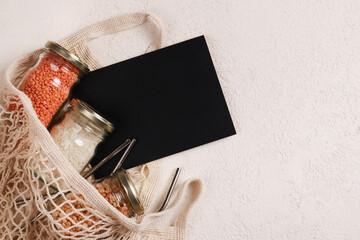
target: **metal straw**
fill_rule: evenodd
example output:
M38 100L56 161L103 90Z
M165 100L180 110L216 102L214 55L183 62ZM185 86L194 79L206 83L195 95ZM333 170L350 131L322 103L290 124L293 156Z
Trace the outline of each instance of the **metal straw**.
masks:
M90 170L83 175L84 178L86 179L91 175L98 169L102 166L108 161L111 159L118 153L130 144L133 142L129 140L131 139L127 139L125 142L118 147L111 153L106 157ZM125 155L126 151L124 154Z
M165 199L162 205L158 211L159 212L163 211L167 206L169 202L171 196L173 192L175 187L181 171L180 168L177 168L175 174L173 178L170 186Z
M37 218L41 217L43 214L41 211L38 215L33 218L32 219L30 222L30 224L33 224ZM26 226L25 226L21 228L21 232L22 231L26 229Z
M135 144L136 143L136 139L132 139L128 147L125 151L123 155L122 156L114 169L111 174L115 173L122 165L125 160L129 154L131 150Z

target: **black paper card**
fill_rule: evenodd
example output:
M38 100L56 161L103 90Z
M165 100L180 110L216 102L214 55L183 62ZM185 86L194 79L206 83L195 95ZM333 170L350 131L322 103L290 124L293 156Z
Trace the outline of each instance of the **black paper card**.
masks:
M92 160L93 166L111 152L127 138L136 138L137 142L124 164L123 168L129 168L142 164L235 134L236 133L211 59L204 35L181 43L177 44L140 56L91 72L81 80L79 85L73 90L73 97L81 99L97 110L115 125L115 129L97 149L97 153ZM109 174L115 166L121 155L118 156L97 171L95 175L98 178Z

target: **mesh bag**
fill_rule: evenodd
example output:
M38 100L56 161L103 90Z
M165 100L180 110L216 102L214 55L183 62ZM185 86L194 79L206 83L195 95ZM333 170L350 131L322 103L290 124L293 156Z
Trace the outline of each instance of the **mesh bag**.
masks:
M155 161L129 170L130 176L134 179L140 193L140 198L145 208L145 215L128 218L121 213L102 197L98 191L75 170L63 155L51 137L49 133L37 117L30 100L27 96L16 88L27 70L36 63L42 48L15 60L6 73L0 89L0 205L2 212L0 216L0 239L183 239L186 216L191 206L199 196L201 189L201 182L197 180L188 180L181 185L172 203L168 209L159 213L153 213L148 210L160 181L160 161ZM92 54L87 46L88 41L101 36L114 33L140 25L150 19L154 21L156 32L154 40L149 46L148 51L154 50L161 47L161 26L153 16L145 13L137 13L128 15L116 17L90 26L60 42L62 46L75 53L94 71L102 66ZM175 222L170 226L155 224L169 214L176 214Z

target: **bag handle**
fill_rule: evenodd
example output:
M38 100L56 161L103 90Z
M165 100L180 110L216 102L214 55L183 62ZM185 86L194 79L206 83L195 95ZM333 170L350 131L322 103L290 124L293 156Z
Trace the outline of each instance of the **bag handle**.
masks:
M92 40L103 36L112 34L136 27L143 24L149 20L152 20L154 24L153 25L156 29L154 38L147 49L146 52L152 51L160 48L162 41L162 27L159 19L153 15L149 13L134 13L130 14L119 16L93 24L83 29L58 43L70 51L76 53L81 60L87 64L90 70L95 70L104 66L100 62L91 52L87 44L88 42Z

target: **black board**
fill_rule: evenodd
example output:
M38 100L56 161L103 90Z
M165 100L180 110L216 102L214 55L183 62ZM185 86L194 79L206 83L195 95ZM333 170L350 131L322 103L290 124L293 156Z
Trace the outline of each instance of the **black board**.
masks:
M123 142L127 138L136 138L137 142L124 164L124 168L129 168L158 159L226 137L236 134L206 42L203 35L168 47L102 68L92 72L80 80L80 84L73 89L72 96L84 101L94 108L109 120L115 124L115 129L97 149L97 153L92 160L92 165L97 163ZM119 159L121 154L96 172L96 177L98 178L109 174Z

